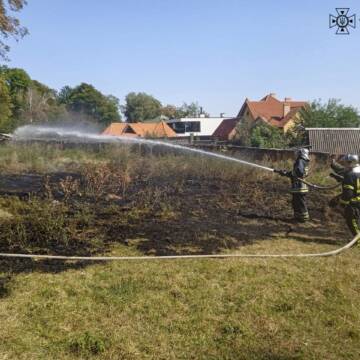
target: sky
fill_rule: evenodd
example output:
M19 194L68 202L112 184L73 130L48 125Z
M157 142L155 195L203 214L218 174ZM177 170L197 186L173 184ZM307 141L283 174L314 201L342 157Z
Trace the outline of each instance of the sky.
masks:
M296 100L307 100L337 98L346 104L360 108L360 2L341 0L297 1L237 0L29 0L26 8L18 15L22 24L29 29L30 34L17 43L12 43L9 66L24 68L32 78L58 90L66 85L75 86L83 82L92 84L103 93L115 95L123 104L125 95L132 91L150 93L165 105L196 101L213 117L225 112L226 116L236 115L245 99L257 100L269 93L276 93L278 98L290 97ZM357 14L357 29L350 28L350 35L335 35L336 29L329 29L329 13L336 15L335 7L350 7L349 15Z

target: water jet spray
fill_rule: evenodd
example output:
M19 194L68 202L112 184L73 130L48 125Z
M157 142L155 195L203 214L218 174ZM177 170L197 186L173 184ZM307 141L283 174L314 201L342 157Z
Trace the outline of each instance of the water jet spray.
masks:
M194 153L233 162L271 172L275 173L275 169L265 166L240 159L191 147L175 144L164 141L148 139L123 136L102 135L86 132L80 129L72 128L30 125L26 125L15 130L14 134L5 134L10 139L16 142L29 142L33 141L40 142L55 142L59 141L63 143L90 143L129 144L141 144L153 146L162 146L178 150L184 152ZM341 185L339 184L328 186L323 186L314 184L302 179L298 180L315 189L322 190L331 190Z

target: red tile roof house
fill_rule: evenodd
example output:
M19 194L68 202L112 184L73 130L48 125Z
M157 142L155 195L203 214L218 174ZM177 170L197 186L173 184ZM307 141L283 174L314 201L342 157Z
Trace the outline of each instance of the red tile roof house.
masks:
M236 125L238 124L239 120L238 118L233 118L231 119L227 119L223 120L214 132L212 136L217 139L220 140L225 141L234 139L237 133L236 130Z
M244 121L254 125L259 122L263 122L269 125L282 129L283 132L287 132L295 123L295 121L299 118L300 110L307 106L307 102L303 101L294 101L290 98L285 98L284 101L279 100L271 93L263 98L259 101L252 101L246 99L236 118L224 120L212 135L220 140L232 140L236 135L236 126L240 121Z
M163 121L153 123L112 123L103 131L102 135L122 136L133 137L142 137L163 138L176 137L174 130Z

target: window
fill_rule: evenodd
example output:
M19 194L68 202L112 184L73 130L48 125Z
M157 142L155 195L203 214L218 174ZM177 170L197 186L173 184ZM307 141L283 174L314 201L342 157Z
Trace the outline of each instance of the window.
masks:
M185 126L183 122L175 122L171 123L168 123L168 124L176 133L181 134L185 133Z
M200 132L200 121L187 121L189 122L185 122L185 132Z
M194 132L200 132L201 130L200 121L182 121L184 122L180 122L168 123L168 125L178 134L182 134Z
M128 125L125 129L124 133L136 134L135 133L135 131L129 126Z

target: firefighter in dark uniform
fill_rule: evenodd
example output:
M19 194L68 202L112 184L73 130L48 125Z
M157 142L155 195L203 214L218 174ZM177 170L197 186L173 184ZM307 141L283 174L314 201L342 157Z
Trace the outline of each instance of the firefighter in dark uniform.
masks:
M346 171L346 168L340 164L333 158L332 157L331 164L331 169L340 177L336 177L334 178L341 179L342 182L342 180L344 175ZM343 160L345 158L344 156ZM330 175L332 175L331 173Z
M306 203L306 195L309 190L307 185L300 180L308 176L309 170L309 150L305 148L302 148L296 151L296 160L293 166L293 171L279 170L274 171L282 176L290 177L291 181L291 187L290 191L292 195L292 205L294 213L294 220L302 222L306 222L310 219Z
M337 182L342 183L345 175L346 171L345 167L340 164L336 161L334 157L332 157L330 166L333 171L334 172L330 173L330 177L334 178ZM339 202L341 197L341 193L332 198L329 202L329 206L332 208L336 208L339 206Z
M344 215L347 225L354 236L360 233L360 168L358 155L348 154L343 157L342 162L344 163L344 167L334 162L331 165L332 169L339 175L343 177L342 182L342 191L341 195L331 200L330 205L334 207L337 201L344 209Z

